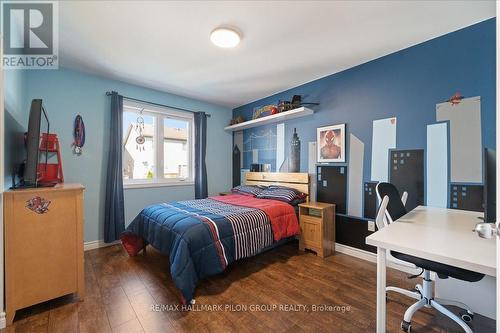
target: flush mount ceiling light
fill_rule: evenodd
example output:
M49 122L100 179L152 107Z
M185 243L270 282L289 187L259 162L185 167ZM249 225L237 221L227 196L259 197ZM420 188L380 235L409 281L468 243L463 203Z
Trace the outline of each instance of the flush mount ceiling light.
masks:
M235 30L230 28L224 27L220 27L213 30L210 35L210 39L213 44L219 47L224 48L232 48L238 45L241 39L240 34Z

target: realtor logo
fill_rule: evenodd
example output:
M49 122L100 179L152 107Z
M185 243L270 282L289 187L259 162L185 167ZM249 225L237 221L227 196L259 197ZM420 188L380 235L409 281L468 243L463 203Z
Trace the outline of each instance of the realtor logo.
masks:
M38 1L34 2L22 1L2 1L2 34L4 38L4 53L2 61L3 67L7 69L58 69L58 3L54 1Z

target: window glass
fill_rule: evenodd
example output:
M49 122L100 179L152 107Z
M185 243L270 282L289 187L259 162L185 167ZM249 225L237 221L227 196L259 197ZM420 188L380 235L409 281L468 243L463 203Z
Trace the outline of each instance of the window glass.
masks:
M155 176L156 163L155 143L154 137L155 135L155 117L151 115L138 112L124 111L123 114L123 179L126 180L152 180Z
M189 178L189 152L187 148L189 140L189 121L187 120L172 118L164 118L163 123L163 155L164 163L163 174L164 178Z

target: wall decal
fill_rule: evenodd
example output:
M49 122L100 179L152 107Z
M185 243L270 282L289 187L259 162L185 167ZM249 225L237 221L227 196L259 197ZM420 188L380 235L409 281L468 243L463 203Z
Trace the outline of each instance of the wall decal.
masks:
M317 182L313 181L316 177L316 169L317 155L317 151L316 142L314 141L312 142L308 142L308 172L310 175L311 182L310 183L310 198L308 198L312 201L316 201L316 194Z
M371 171L371 180L375 181L388 182L388 167L389 149L393 149L396 148L396 138L397 118L392 117L390 118L382 119L373 121L372 148Z
M474 211L483 212L483 185L461 184L450 184L450 208L457 209Z
M233 151L232 162L233 160L232 171L232 186L235 187L241 184L241 172L240 174L241 166L241 153L237 145L234 145Z
M321 202L332 203L336 204L336 214L346 214L347 192L347 167L337 166L323 166L318 168L317 195L317 200Z
M377 201L376 188L377 182L365 182L364 187L364 210L363 214L364 218L371 219L375 219L376 217L377 205Z
M290 144L290 157L289 162L290 160L289 172L300 172L300 149L301 143L297 133L296 128L294 128L294 132Z
M317 147L318 161L319 163L338 162L345 162L345 124L336 125L328 126L317 128Z
M482 183L482 158L481 101L480 97L473 97L469 98L465 98L458 104L451 104L448 102L441 103L436 105L436 121L449 121L450 131L450 169L451 173L450 178L451 182L464 183Z
M252 161L253 163L251 164L258 164L258 156L259 150L257 149L253 149L252 152Z
M38 214L42 214L46 213L49 209L49 206L51 202L39 196L35 196L26 202L26 207L34 212Z
M240 159L240 163L242 167L243 165L243 153L244 149L243 140L243 135L244 137L243 131L236 131L238 132L234 132L233 139L234 137L234 145L237 146L241 154Z
M280 123L276 125L276 169L277 171L281 170L282 167L285 160L285 125L284 123Z
M364 143L354 135L351 133L349 136L349 164L350 170L348 174L348 190L347 211L348 215L357 216L362 216L363 212L362 206L363 200L363 171L364 149Z
M401 195L404 191L408 192L408 197L406 207L408 211L413 209L419 205L424 205L424 149L414 149L412 150L390 150L390 182L394 183Z
M255 130L244 130L243 133L243 167L250 168L250 164L255 163L266 163L271 164L272 170L276 170L276 149L277 147L276 142L277 138L276 131L276 127L273 123L273 125L264 126Z
M431 206L445 208L448 206L448 123L438 123L438 124L427 125L427 137L426 160L426 205Z

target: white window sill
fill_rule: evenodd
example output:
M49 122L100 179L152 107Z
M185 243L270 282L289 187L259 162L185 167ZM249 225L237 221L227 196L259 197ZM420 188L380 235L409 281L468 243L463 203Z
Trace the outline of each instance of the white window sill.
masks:
M140 183L124 183L123 186L124 190L132 189L151 188L162 187L183 186L192 186L194 185L194 181L172 181L170 182L162 182Z

